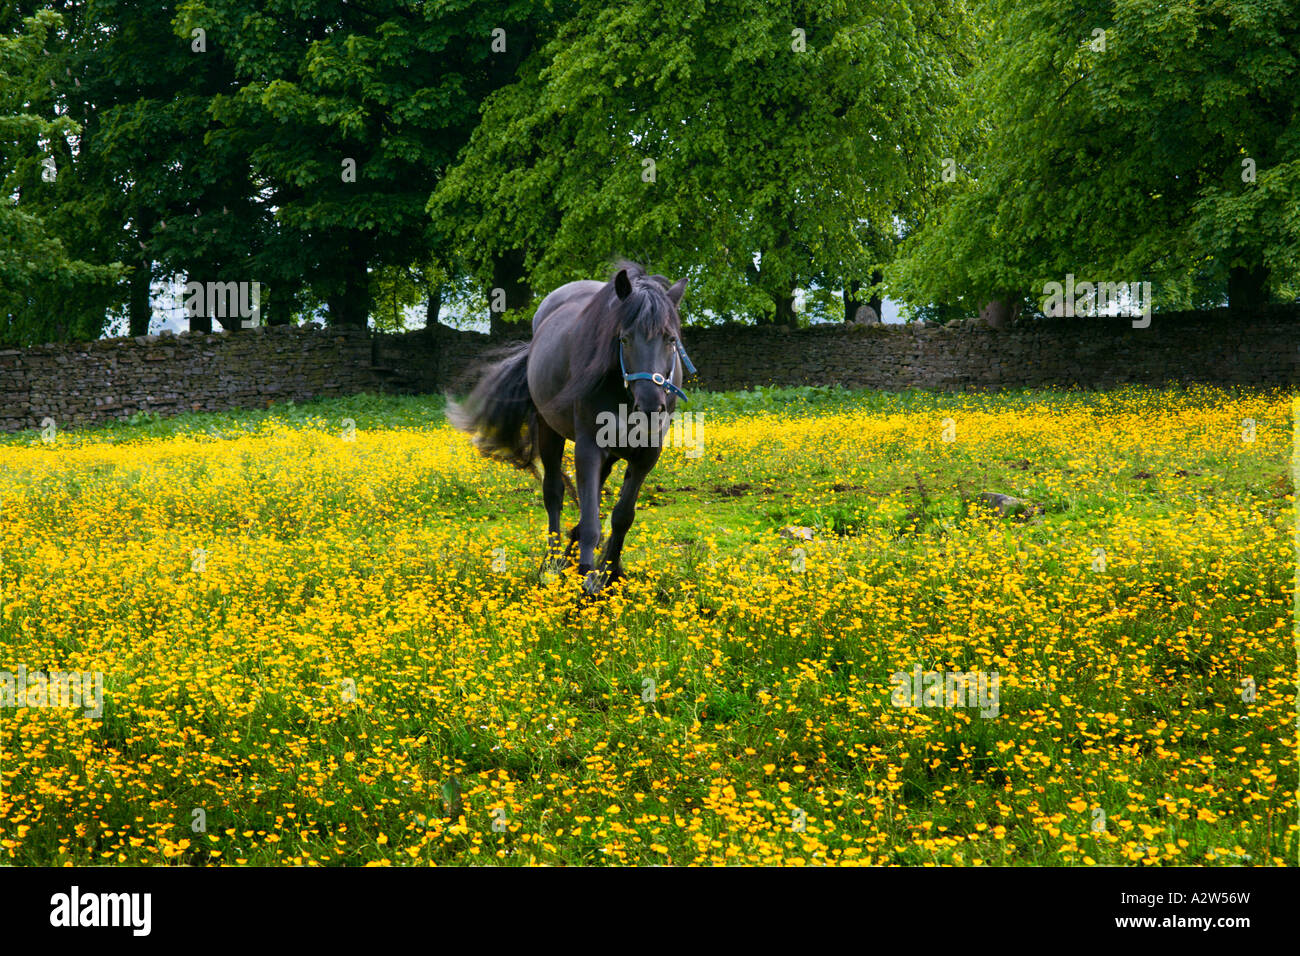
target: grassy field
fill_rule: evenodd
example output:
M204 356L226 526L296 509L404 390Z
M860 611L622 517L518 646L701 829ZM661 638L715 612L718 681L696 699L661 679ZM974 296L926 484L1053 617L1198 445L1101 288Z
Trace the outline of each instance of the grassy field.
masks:
M670 449L650 479L624 556L630 579L585 602L575 573L543 581L541 492L530 476L481 459L444 423L439 400L361 397L224 415L192 415L69 432L0 436L0 671L103 672L103 715L62 707L0 707L0 861L22 864L697 864L1292 865L1298 855L1291 397L1280 392L1130 389L1106 393L890 394L810 389L692 396L691 410L704 412L703 455ZM949 699L899 703L896 673L996 673L996 713ZM979 501L990 490L1031 503L1002 515ZM781 536L790 525L816 529L811 542Z

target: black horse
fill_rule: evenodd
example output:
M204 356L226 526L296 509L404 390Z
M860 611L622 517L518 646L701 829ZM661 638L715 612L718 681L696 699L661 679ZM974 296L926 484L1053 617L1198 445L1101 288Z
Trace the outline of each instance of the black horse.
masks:
M547 295L534 315L532 341L507 347L494 362L478 371L478 383L463 402L448 401L448 418L456 427L474 436L474 443L482 453L536 473L535 459L541 457L543 497L548 516L547 567L564 567L576 539L585 592L592 595L623 574L620 557L642 484L660 457L667 426L680 396L683 371L695 372L681 342L678 308L687 280L674 282L625 261L609 282L585 280L567 283ZM580 519L561 555L560 515L567 480L561 468L567 440L575 443L575 471ZM627 461L621 492L611 515L611 532L598 562L594 559L601 526L599 511L601 490L616 459ZM633 419L633 428L609 428L620 419Z

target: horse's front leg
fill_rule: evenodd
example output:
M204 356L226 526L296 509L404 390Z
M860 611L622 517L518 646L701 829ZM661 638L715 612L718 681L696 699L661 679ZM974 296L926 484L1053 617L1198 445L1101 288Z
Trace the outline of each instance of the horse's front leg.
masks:
M612 582L625 576L621 565L621 555L626 535L634 521L636 505L643 482L654 466L656 460L639 457L628 461L618 500L611 514L611 533L602 552L600 563L601 570L607 575L607 581Z
M565 562L569 559L578 541L580 528L580 524L574 524L568 534L568 543L563 554ZM615 462L613 455L605 454L601 468L599 486L602 490ZM574 497L577 501L576 492Z
M587 576L594 568L595 551L600 533L599 507L600 503L601 473L605 453L596 443L595 437L580 431L575 442L575 473L578 490L580 514L578 526L579 562L579 572Z

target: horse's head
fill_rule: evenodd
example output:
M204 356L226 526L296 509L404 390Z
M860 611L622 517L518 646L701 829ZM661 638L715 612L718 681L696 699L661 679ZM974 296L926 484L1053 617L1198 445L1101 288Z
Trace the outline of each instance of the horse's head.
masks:
M679 386L684 370L680 368L680 360L685 358L680 346L680 317L677 310L688 281L684 278L669 286L666 278L646 274L635 267L623 267L613 278L614 293L621 306L617 345L623 379L633 398L634 410L650 413L666 411L670 394L685 398Z

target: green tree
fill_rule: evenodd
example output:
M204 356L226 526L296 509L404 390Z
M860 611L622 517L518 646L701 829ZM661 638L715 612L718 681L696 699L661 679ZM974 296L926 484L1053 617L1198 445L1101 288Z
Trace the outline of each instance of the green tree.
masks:
M888 255L901 226L918 218L933 193L923 174L947 154L944 131L968 39L963 0L783 2L758 6L734 0L696 0L667 6L643 0L615 5L587 0L521 67L519 80L491 96L467 149L439 186L429 206L436 220L455 223L460 248L485 283L492 281L495 260L518 250L535 288L546 289L574 277L597 275L619 254L642 259L660 273L692 276L691 305L724 316L763 315L769 321L794 322L793 291L819 276L866 281Z
M265 205L273 209L280 239L274 254L281 270L305 277L311 296L327 305L331 322L364 325L371 310L379 271L412 267L434 260L452 261L449 239L424 211L438 176L470 136L484 95L509 81L549 9L524 2L379 0L357 3L333 0L304 4L296 0L186 0L175 27L183 38L203 38L210 54L230 63L239 88L213 96L207 110L230 142L249 158L262 184ZM506 37L505 51L494 50L497 29Z
M44 10L20 21L0 24L8 35L0 35L0 168L5 170L0 217L0 343L22 345L98 335L105 310L126 270L119 262L97 264L77 258L41 214L46 196L59 190L61 174L58 158L81 130L69 116L37 111L32 91L43 88L48 72L43 50L61 20L54 11Z
M1295 281L1300 255L1300 9L1295 0L1214 0L1192 4L1145 0L992 0L984 9L990 28L981 46L981 63L964 88L964 133L977 147L956 158L957 179L943 185L947 200L907 241L903 258L889 273L891 291L910 302L962 305L969 314L991 300L1037 302L1044 284L1070 274L1102 281L1151 281L1158 305L1181 307L1229 298L1234 306L1257 304Z
M41 215L69 248L93 263L119 260L129 266L128 277L110 302L86 300L80 309L61 309L77 316L81 328L93 338L103 329L106 308L124 308L131 334L147 333L151 317L151 290L155 280L178 272L198 281L257 281L256 252L265 245L273 225L247 161L209 117L205 107L210 96L233 87L233 78L218 59L199 56L171 29L175 3L144 0L86 0L64 3L60 25L47 37L41 80L28 90L29 102L49 114L68 118L78 126L77 140L56 142L53 158L60 169L56 187L38 192ZM210 330L211 319L204 314L190 326Z

